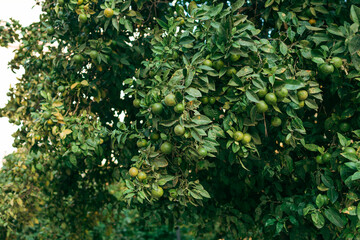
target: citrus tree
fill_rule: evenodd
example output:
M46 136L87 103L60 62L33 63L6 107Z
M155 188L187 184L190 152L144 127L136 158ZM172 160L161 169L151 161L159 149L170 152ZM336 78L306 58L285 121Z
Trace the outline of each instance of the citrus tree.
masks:
M187 226L195 239L237 239L249 237L256 239L358 239L360 212L359 202L360 156L360 9L358 0L276 0L200 1L94 0L47 0L40 3L43 8L41 22L25 27L14 21L1 28L1 47L17 41L21 45L9 65L14 71L22 67L26 71L9 93L10 100L0 113L19 126L14 142L17 151L8 156L0 175L0 234L10 239L47 239L54 236L59 239L106 239L137 238L123 229L127 226L144 232L168 226L170 234L177 227ZM165 233L154 238L175 238ZM136 209L129 213L126 208Z

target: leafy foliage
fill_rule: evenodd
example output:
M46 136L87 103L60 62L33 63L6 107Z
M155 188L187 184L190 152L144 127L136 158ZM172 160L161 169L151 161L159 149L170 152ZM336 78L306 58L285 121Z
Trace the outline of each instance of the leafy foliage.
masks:
M40 22L25 28L14 22L1 30L1 47L18 40L20 47L10 65L13 70L24 67L25 73L9 94L10 99L2 114L21 127L14 135L17 152L9 155L0 175L0 231L10 239L25 236L32 240L35 233L45 239L55 235L60 239L116 239L135 236L124 232L123 214L135 214L138 226L147 223L143 230L160 226L189 226L196 239L236 239L248 237L259 239L358 239L359 200L360 114L359 1L284 1L280 0L254 1L177 1L175 6L168 2L119 0L98 1L94 0L48 0L41 3L44 11ZM153 238L174 238L169 232ZM138 209L128 212L124 209L128 206Z

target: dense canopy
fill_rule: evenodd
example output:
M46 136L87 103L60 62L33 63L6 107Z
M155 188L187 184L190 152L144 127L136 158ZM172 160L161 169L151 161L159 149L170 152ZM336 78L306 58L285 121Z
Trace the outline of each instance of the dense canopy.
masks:
M9 65L14 72L22 67L26 71L8 94L9 102L0 114L20 127L14 135L15 153L8 155L0 174L0 239L174 239L177 227L185 239L310 239L359 239L360 199L360 0L254 0L222 1L92 0L46 0L36 3L42 5L41 21L24 27L14 20L0 27L0 45L4 47L16 42L20 46Z

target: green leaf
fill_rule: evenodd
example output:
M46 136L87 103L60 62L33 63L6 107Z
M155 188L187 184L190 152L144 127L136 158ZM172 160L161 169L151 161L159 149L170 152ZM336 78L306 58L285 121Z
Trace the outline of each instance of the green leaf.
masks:
M360 49L360 36L356 35L349 40L349 50L351 57L353 63L356 69L356 70L360 71L360 57L358 54L358 53Z
M190 195L194 198L197 199L201 200L202 199L203 199L201 196L194 192L189 190Z
M354 162L358 162L359 161L357 156L356 154L344 152L345 153L341 153L342 156L349 160Z
M326 218L332 223L338 227L342 228L343 227L344 227L347 222L346 217L344 220L337 211L331 208L328 209L325 209L324 213Z
M359 180L360 178L360 171L357 172L356 172L351 176L351 180L354 181Z
M312 204L308 204L303 210L303 214L305 217L308 213L313 211L316 210L314 206Z
M168 166L168 163L166 159L162 157L159 157L155 158L152 162L152 164L156 167L164 167Z
M131 4L131 0L128 0L126 1L121 5L120 10L122 12L128 9L129 9L129 8Z
M128 20L125 20L124 25L127 30L131 32L133 32L133 27L132 23Z
M317 110L318 108L318 106L315 100L311 99L309 99L305 100L306 107L307 106L312 109Z
M181 38L179 42L180 46L181 45L189 44L195 41L195 39L193 37L189 36L185 36Z
M335 35L342 37L346 36L340 31L338 27L332 26L331 26L327 28L327 31L332 34Z
M237 78L238 77L242 77L247 75L253 72L253 69L251 67L247 66L244 67L236 73Z
M189 87L191 84L195 74L195 70L193 68L189 68L187 71L187 75L185 81L185 87Z
M315 27L307 25L305 27L309 30L315 31L319 31L324 30L323 28Z
M201 189L197 191L201 194L200 195L206 198L211 198L210 194L204 189Z
M319 194L318 194L316 198L316 204L318 207L319 208L320 208L324 205L325 201L323 195Z
M112 24L115 28L118 32L119 30L119 23L117 19L115 18L112 19Z
M298 90L296 89L304 88L305 86L304 82L298 80L288 79L285 82L285 87L289 90Z
M360 221L360 204L358 204L356 211L357 216Z
M233 5L232 3L231 10L233 12L234 12L243 6L245 2L245 0L237 0Z
M347 147L347 140L341 133L337 133L341 146L345 147L346 145Z
M77 166L77 162L76 157L74 154L71 154L69 158L70 163L75 166Z
M258 103L260 101L256 93L251 90L247 90L246 93L247 98L251 101L254 102Z
M197 89L191 87L187 89L186 90L185 92L190 95L196 98L200 97L202 96L201 92Z
M329 14L328 10L324 7L320 5L321 6L317 6L313 8L318 12L325 14Z
M267 0L265 3L265 8L266 8L272 5L275 1L276 0Z
M282 230L284 226L285 225L281 222L277 222L276 227L276 234L279 234Z
M158 23L162 28L167 29L168 29L168 25L163 21L162 20L157 18L158 19L156 19Z
M354 5L352 5L350 9L350 16L353 22L359 24L360 26L360 8Z
M269 219L265 222L265 227L274 225L276 221L276 219L271 218Z
M314 144L306 144L304 139L301 139L300 141L303 146L308 150L310 151L317 152L319 147L318 145Z
M159 179L157 183L159 183L157 184L161 186L166 184L166 183L175 179L175 176L167 175L163 176L161 176L160 181Z
M320 228L324 227L325 223L325 219L322 214L318 212L315 212L311 214L311 217L314 224L318 229L322 229Z
M217 5L217 6L210 8L210 9L207 14L208 16L213 17L217 16L221 11L222 11L223 7L224 4L222 3L220 4Z
M286 55L287 54L288 48L286 44L282 42L280 44L280 52L284 55Z
M331 202L331 203L335 203L338 198L339 194L338 193L335 189L336 188L332 187L327 191L327 196L328 196Z
M211 123L212 122L207 116L201 115L196 115L198 116L194 116L192 119L192 123L193 122L199 125L206 125Z

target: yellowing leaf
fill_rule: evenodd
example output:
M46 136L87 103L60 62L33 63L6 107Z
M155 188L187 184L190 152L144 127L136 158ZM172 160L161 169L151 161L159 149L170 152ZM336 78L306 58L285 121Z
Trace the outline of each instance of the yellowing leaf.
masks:
M84 80L80 82L82 83L81 84L84 86L88 86L89 85L88 81Z
M60 134L60 138L62 139L65 139L68 134L72 133L72 130L68 129L63 130Z
M59 107L63 105L63 103L61 102L55 102L51 105L54 107Z
M77 82L73 84L72 84L70 88L73 89L80 83Z
M21 198L17 198L16 200L19 206L23 206L23 202Z
M58 112L52 114L58 119L56 120L63 121L64 119L64 118L62 114Z

